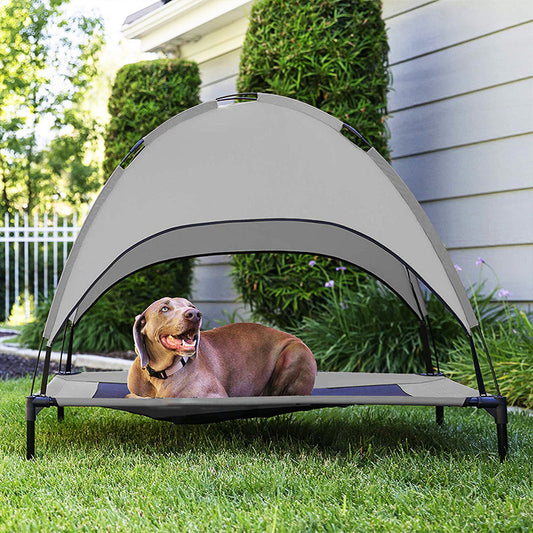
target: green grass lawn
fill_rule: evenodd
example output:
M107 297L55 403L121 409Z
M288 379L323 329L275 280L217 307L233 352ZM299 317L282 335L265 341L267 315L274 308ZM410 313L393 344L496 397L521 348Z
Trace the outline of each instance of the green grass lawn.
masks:
M178 426L127 413L97 408L67 408L65 422L58 423L55 408L42 410L37 419L36 460L25 461L24 398L29 389L29 379L0 382L1 402L0 531L18 532L99 531L149 532L228 531L334 531L359 532L454 531L533 531L533 416L510 414L510 457L504 465L498 462L495 425L489 414L473 409L445 409L445 425L440 428L434 423L434 408L403 408L378 406L327 409L267 419L194 426Z

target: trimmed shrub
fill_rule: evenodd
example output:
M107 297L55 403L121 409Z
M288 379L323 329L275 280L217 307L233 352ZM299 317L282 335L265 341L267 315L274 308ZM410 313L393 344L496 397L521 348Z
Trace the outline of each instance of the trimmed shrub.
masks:
M237 88L241 92L266 92L291 97L318 107L356 128L384 157L388 157L386 126L386 94L389 83L387 64L388 46L385 25L381 17L381 2L377 0L258 0L253 6L241 57ZM322 278L318 269L309 269L308 264L312 256L297 254L242 254L232 258L234 283L243 300L251 309L255 320L264 321L281 328L292 328L326 302ZM329 261L324 258L313 258L324 267L329 267ZM337 268L341 264L332 262Z
M138 140L171 117L191 107L200 103L199 94L200 82L199 69L195 62L176 59L162 59L153 61L145 61L124 66L117 72L108 107L111 118L106 131L105 146L104 174L108 177Z

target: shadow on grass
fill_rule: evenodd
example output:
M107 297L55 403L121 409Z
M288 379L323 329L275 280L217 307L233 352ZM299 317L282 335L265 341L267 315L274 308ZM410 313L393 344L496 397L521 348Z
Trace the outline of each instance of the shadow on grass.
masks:
M257 418L198 425L175 425L169 422L155 420L137 415L98 408L89 409L67 408L65 422L54 422L55 408L46 415L40 415L37 422L38 448L43 445L49 450L41 453L55 453L62 448L72 448L90 451L97 449L104 453L124 452L154 455L182 454L190 451L209 454L226 452L253 455L265 453L272 457L298 458L312 454L325 458L342 458L352 461L370 461L401 453L459 457L496 455L496 432L491 416L468 409L444 409L447 419L441 428L436 424L434 408L419 407L356 406L345 408L330 408L266 418Z

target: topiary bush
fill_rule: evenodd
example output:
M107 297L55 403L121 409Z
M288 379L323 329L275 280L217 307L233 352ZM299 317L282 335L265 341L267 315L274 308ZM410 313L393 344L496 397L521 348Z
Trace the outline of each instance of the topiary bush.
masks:
M239 92L263 92L280 94L314 105L356 128L384 157L388 158L386 119L386 93L390 82L387 62L388 46L385 25L381 17L381 2L377 0L258 0L252 7L249 26L242 51L237 87ZM234 283L243 300L251 309L255 320L263 321L284 329L293 327L326 301L323 281L317 269L308 269L309 260L314 260L324 267L328 266L328 259L298 254L242 254L232 258ZM332 262L335 267L341 266L338 262Z

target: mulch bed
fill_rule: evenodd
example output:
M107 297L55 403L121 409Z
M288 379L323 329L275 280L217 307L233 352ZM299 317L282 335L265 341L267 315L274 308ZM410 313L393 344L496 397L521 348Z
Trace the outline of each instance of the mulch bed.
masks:
M33 374L35 366L36 360L32 358L28 358L14 355L6 355L0 354L0 379L11 379ZM50 373L58 372L59 368L57 363L51 362L50 365ZM43 369L43 363L42 359L39 365L38 373L42 373Z
M33 358L14 355L6 355L0 354L0 379L11 379L25 376L33 374L35 366L36 360ZM114 352L110 353L94 354L97 355L102 355L107 357L111 357L127 359L134 359L137 355L133 352ZM58 363L50 362L50 374L56 373L59 369ZM42 354L38 370L38 374L43 372L43 364L44 354ZM11 335L10 333L0 332L0 338ZM90 369L96 371L99 369Z

